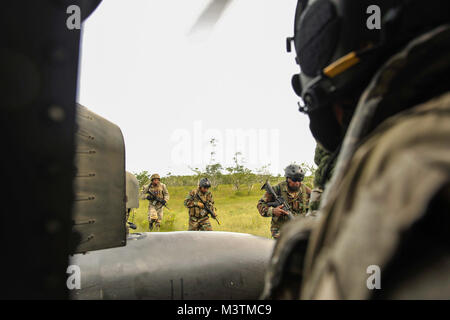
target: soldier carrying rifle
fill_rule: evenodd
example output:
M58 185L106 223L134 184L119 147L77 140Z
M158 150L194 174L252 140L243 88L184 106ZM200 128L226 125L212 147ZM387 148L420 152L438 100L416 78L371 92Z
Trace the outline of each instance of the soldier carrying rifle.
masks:
M208 189L212 186L207 178L204 178L200 180L198 188L191 191L188 195L183 204L189 209L189 231L212 231L212 227L209 218L209 214L214 219L220 224L215 213L214 202L212 194Z
M265 195L260 199L257 205L257 208L262 217L272 217L271 226L271 233L273 238L276 239L280 237L280 229L282 225L295 216L300 215L304 216L307 213L309 198L311 190L302 183L304 177L304 173L300 166L295 164L292 164L285 168L285 173L286 181L284 181L272 188L270 184L267 181L262 188L266 191Z
M142 198L149 200L148 214L149 226L149 230L152 231L154 226L156 231L159 231L161 222L163 218L163 207L168 208L166 204L169 199L169 193L167 189L166 185L160 182L160 176L157 174L153 174L151 177L151 182L148 186L144 186Z

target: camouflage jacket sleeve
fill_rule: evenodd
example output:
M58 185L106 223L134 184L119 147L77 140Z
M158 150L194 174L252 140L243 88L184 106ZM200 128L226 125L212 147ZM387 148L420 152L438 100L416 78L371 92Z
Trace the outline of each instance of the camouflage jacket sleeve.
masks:
M195 196L196 194L195 190L194 190L189 193L184 202L185 207L190 208L194 208L192 207L198 206L198 201Z
M273 198L267 191L262 198L258 201L257 208L261 216L266 217L272 217L272 215L273 207L267 205L268 202L271 202L275 200ZM274 187L273 186L274 191L279 194L279 187L278 185Z
M213 212L216 213L216 211L214 199L212 193L211 195L211 199L210 197L209 205Z
M144 185L141 190L140 193L140 199L142 200L146 200L148 195L147 196L148 185Z
M165 184L162 184L162 188L163 198L166 202L170 199L170 196L167 188Z
M304 201L306 202L306 208L308 211L310 202L312 191L309 187L305 185L305 192L306 194L304 195L305 199Z

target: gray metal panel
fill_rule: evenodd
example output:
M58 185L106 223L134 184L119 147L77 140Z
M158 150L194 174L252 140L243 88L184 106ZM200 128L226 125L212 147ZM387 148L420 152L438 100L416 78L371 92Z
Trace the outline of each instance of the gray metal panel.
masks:
M83 252L126 245L125 214L125 153L123 137L119 127L94 113L81 105L77 105L77 122L78 128L76 138L76 177L74 181L75 195L73 218L74 223L73 231L79 234L80 243L75 252Z
M132 208L138 208L139 206L139 183L136 177L131 173L127 171L126 174L126 194L127 198L126 207L127 209Z
M263 291L265 273L273 250L274 241L268 239L245 234L226 232L186 232L146 233L130 235L126 247L90 252L85 255L74 255L69 263L80 266L81 276L81 289L71 291L72 299L187 299L258 299Z

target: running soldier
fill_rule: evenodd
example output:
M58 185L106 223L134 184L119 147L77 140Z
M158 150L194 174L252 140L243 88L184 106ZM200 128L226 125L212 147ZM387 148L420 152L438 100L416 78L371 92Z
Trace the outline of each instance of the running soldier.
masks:
M285 174L286 180L277 185L273 188L276 194L284 199L289 205L294 216L305 216L308 209L309 195L310 197L311 190L302 183L304 177L304 173L300 166L295 164L292 164L285 168ZM271 234L274 239L278 239L280 235L280 227L288 221L288 213L282 205L275 207L269 205L276 200L267 191L264 196L258 201L257 208L262 217L272 217L271 226Z
M188 231L212 231L212 227L209 218L209 214L207 208L215 214L214 201L213 196L209 189L212 186L207 178L204 178L200 180L198 188L191 191L185 200L184 204L189 210L189 227Z
M149 200L148 215L149 226L149 230L152 231L154 226L156 231L159 231L160 229L161 222L163 218L163 208L166 204L170 197L166 185L160 182L160 176L157 174L153 174L151 177L151 182L148 186L144 186L142 198Z

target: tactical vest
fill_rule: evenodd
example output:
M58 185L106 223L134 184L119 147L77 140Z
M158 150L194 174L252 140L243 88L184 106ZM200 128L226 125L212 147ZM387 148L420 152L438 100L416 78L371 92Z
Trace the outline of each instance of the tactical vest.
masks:
M202 195L202 194L198 189L194 191L195 193L193 197L193 201L198 203L199 201L198 196L212 209L213 209L211 204L212 198L212 193L208 191L206 194ZM196 206L189 208L189 215L198 218L203 218L207 216L208 214L206 210L202 209L197 206Z
M279 184L279 189L277 190L277 194L287 200L292 210L295 215L304 214L308 211L308 197L306 188L303 182L300 187L299 193L294 197L290 194L288 190L288 186L286 181ZM301 202L300 200L301 197Z
M160 184L156 186L154 186L150 184L148 188L149 191L151 191L157 195L157 196L162 198L163 196L163 189L161 184Z
M164 197L162 184L161 186L161 182L158 186L152 186L154 185L150 184L146 191L150 191L155 194L158 198L163 199ZM155 200L150 200L150 204L151 204L154 206L163 206Z

